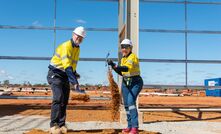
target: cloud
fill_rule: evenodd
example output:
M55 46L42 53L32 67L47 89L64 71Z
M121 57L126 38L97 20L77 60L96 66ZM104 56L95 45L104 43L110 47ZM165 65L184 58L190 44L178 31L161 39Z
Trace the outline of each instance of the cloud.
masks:
M9 75L6 77L11 80L15 78L14 77Z
M179 72L174 75L185 75L185 72Z
M160 69L157 69L154 71L158 72L162 72L164 70Z
M5 70L1 69L0 70L0 77L1 75L3 79L7 79L11 80L15 78L14 77L8 74Z
M27 71L23 70L20 72L20 75L27 75Z
M208 73L205 75L212 76L217 75L213 73Z
M6 71L4 70L0 70L0 76L3 75L7 74L6 73Z
M165 76L170 78L174 76L172 75L168 74L170 75L167 75Z
M89 70L89 73L93 73L94 71L93 70Z
M37 20L33 22L32 21L32 26L42 27L41 26L43 25Z
M84 20L80 19L76 19L75 22L77 23L84 24L88 23Z

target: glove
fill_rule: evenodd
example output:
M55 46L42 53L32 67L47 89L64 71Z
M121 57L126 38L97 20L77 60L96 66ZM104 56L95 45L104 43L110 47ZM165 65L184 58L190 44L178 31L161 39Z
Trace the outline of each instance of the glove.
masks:
M112 68L116 66L116 64L110 59L107 60L108 66L109 64Z
M75 70L75 73L74 73L77 79L80 79L80 74L78 74Z
M82 90L80 89L78 84L75 84L74 87L74 91L81 94L86 94L85 91L86 90Z

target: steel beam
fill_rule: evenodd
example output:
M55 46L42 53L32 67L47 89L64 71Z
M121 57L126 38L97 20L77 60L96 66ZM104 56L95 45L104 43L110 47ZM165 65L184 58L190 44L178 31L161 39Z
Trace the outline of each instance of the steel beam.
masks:
M183 4L186 2L184 1L170 0L139 0L140 2L149 3L155 3L170 4ZM221 2L217 2L213 1L215 2L209 1L211 2L196 1L187 1L187 4L199 4L197 5L204 4L219 5L221 5ZM83 1L87 1L102 2L118 2L118 0L81 0Z
M187 85L166 85L158 84L160 85L151 84L147 84L142 87L144 88L150 88L161 89L168 88L183 89L187 89L185 88L194 89L221 89L221 86L211 86L197 85L191 85L185 86Z
M126 38L130 39L132 41L133 45L133 51L132 49L133 53L135 53L138 57L139 55L139 1L137 0L127 0L127 11L126 28Z
M178 30L162 29L149 29L141 28L140 27L139 32L143 32L160 33L179 33L183 34L185 33L196 34L221 34L221 31L202 30ZM55 30L53 29L60 30L67 30L74 31L72 30L76 27L48 27L32 26L21 26L5 25L0 25L0 29L12 29L29 30ZM87 31L105 32L116 32L119 30L116 28L86 28Z
M14 99L29 100L51 100L52 99L51 96L0 96L0 99ZM111 100L111 98L107 97L100 97L94 96L90 96L90 100Z
M52 58L50 57L37 57L21 56L0 56L0 60L49 60ZM161 63L185 63L186 61L183 59L139 59L141 63L142 62L146 62ZM206 64L221 64L221 60L188 60L187 59L187 63L191 63ZM106 58L80 58L80 61L99 61L103 62L106 61ZM118 58L110 58L114 61L118 61Z
M180 112L178 111L183 112L220 112L221 110L221 108L145 108L145 109L143 108L138 110L141 112Z

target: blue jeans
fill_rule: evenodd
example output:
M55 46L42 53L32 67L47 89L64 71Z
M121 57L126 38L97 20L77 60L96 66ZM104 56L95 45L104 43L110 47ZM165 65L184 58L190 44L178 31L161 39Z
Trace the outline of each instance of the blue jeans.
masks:
M50 85L52 90L53 96L51 108L51 118L50 127L52 127L56 125L60 127L65 125L66 115L66 110L68 102L70 91L70 87L69 82L67 77L63 76L60 75L53 72L54 71L49 70L47 77L48 82Z
M141 90L142 90L143 82L142 78L140 76L136 76L131 78L131 84L129 85L125 84L128 83L124 80L123 79L122 86L122 93L123 97L124 105L126 112L127 116L128 128L137 128L139 127L138 118L138 113L136 105L136 100Z

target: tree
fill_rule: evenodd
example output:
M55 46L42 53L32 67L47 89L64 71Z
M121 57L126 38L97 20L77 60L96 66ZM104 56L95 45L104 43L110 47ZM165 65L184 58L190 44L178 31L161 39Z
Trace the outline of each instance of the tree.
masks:
M32 86L32 85L28 80L26 83L27 86Z
M46 83L44 83L43 86L48 86L48 84Z
M4 80L3 83L3 85L9 85L10 84L9 80Z

